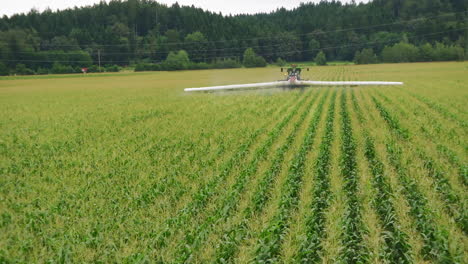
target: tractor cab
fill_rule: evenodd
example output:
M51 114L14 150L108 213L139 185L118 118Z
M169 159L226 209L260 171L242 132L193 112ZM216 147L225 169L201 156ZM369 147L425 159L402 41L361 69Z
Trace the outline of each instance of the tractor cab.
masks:
M295 65L290 65L292 66L286 69L287 73L287 78L286 80L288 81L292 79L297 80L301 80L301 76L302 68L298 67ZM283 68L281 68L281 72L283 72ZM309 70L307 67L307 71Z

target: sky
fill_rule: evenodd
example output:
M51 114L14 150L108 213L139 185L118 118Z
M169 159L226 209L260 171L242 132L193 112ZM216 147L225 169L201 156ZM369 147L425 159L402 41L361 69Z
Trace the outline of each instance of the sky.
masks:
M302 2L320 2L320 0L237 0L228 1L222 0L177 0L180 5L191 5L215 12L220 12L226 15L230 14L267 12L276 10L277 8L282 7L289 9L296 7ZM100 0L0 0L0 16L6 15L10 16L17 13L27 13L33 8L42 11L48 7L55 11L57 9L61 9L72 8L76 6L85 6L100 2ZM177 1L175 0L159 0L158 2L171 5ZM356 0L357 3L362 2L367 2L370 0ZM341 0L341 2L351 2L351 0Z

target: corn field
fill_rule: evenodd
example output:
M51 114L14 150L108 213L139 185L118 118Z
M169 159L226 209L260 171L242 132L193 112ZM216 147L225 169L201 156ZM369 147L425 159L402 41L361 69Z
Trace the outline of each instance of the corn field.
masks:
M308 77L317 80L381 80L406 82L403 87L319 87L291 90L269 90L184 94L182 88L224 84L278 80L279 70L275 68L143 73L124 73L104 75L0 78L0 263L468 263L468 129L468 62L393 64L312 67Z

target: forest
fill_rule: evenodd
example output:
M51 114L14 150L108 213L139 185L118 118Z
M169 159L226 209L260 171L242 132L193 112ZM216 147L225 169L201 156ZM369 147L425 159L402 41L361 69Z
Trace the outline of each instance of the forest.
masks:
M303 3L293 10L279 9L273 12L250 15L224 15L200 9L193 6L165 5L153 0L112 0L107 2L103 1L96 5L63 10L46 10L42 12L33 9L26 14L17 14L0 18L0 75L19 74L39 74L81 72L81 68L89 66L89 71L118 71L120 67L134 66L136 70L166 70L247 67L263 66L269 63L283 64L287 61L350 61L360 64L384 62L403 62L465 60L468 47L468 2L463 0L375 0L368 3L355 3L345 4L338 1L322 1L318 3Z

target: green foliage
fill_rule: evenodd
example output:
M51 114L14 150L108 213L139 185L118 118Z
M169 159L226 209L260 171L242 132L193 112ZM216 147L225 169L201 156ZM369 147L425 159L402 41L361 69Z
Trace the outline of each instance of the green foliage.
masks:
M207 64L208 68L209 67L220 69L234 68L238 68L242 67L241 63L236 60L232 59L219 59L221 60L217 60L211 65Z
M464 59L464 51L460 46L452 45L454 46L445 45L442 43L437 42L434 47L433 52L435 61L449 61L454 60L463 61Z
M80 48L76 40L77 39L66 37L68 36L55 36L57 37L53 37L50 41L46 41L42 44L45 45L61 47L62 51L66 52L69 51L78 51L81 49Z
M243 63L245 67L255 67L256 65L256 56L255 51L251 48L247 48L249 49L246 49L243 55Z
M108 72L119 72L120 70L119 66L115 65L109 65L105 67L105 71Z
M191 51L190 56L191 60L195 62L199 62L206 58L207 50L208 49L207 40L205 36L199 30L195 32L187 35L184 40L184 48Z
M255 59L255 64L256 66L254 67L266 67L267 65L267 63L265 59L261 56L257 56Z
M88 67L88 73L98 73L103 71L102 67L100 70L98 66L99 65L90 65L92 66Z
M249 49L246 49L243 55L243 65L248 68L257 67L264 67L266 66L266 62L264 58L260 56L256 55L255 51L251 48L247 48Z
M401 42L419 47L425 42L437 46L437 41L450 48L433 47L438 52L431 56L413 56L412 51L399 56L400 46L393 52L387 49L384 61L391 62L405 61L464 60L468 45L464 31L467 23L462 14L453 14L454 10L466 10L468 6L462 1L439 1L427 0L403 2L399 0L375 1L360 5L326 1L304 4L293 10L280 9L269 14L225 16L193 7L170 6L162 5L153 0L102 1L94 6L58 11L31 12L27 14L0 18L0 58L12 73L18 63L23 63L28 68L35 70L42 68L51 69L54 61L74 67L88 67L93 64L98 64L98 51L103 64L115 64L122 66L144 61L162 63L170 53L185 50L192 62L199 63L204 62L210 64L220 58L241 58L247 47L255 48L256 54L269 62L275 62L279 57L288 61L313 61L321 47L329 60L350 61L363 47L372 48L380 58L385 46L392 47L394 43ZM257 67L265 63L259 58L250 64L246 67ZM185 68L171 64L166 68L174 69ZM199 64L193 68L207 68L205 64ZM413 24L404 21L419 19ZM354 30L349 28L366 28L366 30ZM383 24L387 27L373 27ZM367 17L369 12L375 15Z
M56 74L60 74L75 73L75 71L73 67L69 65L63 65L57 62L55 62L52 67L51 72L51 73Z
M304 42L300 38L297 34L287 31L289 32L283 32L275 33L271 34L270 39L263 43L266 47L261 47L256 49L259 55L270 61L275 61L275 59L280 57L286 60L291 61L303 60L302 50L307 48ZM250 45L254 46L263 45L260 43L253 43Z
M378 62L378 59L373 50L374 49L363 49L361 52L357 51L356 52L354 58L354 62L357 64L373 64Z
M9 75L9 71L6 65L2 62L0 62L0 76L4 76Z
M239 68L243 66L237 61L232 59L215 60L213 63L207 63L201 62L197 63L189 61L188 64L186 61L186 69L194 70L211 69L218 69ZM159 71L174 70L175 68L171 65L164 63L160 64L148 63L140 63L136 65L134 71Z
M170 70L168 71L175 70L183 70L188 69L190 64L190 60L187 52L183 50L181 50L177 52L170 52L165 61L163 62L162 67L165 70Z
M401 42L392 46L386 46L382 53L382 60L385 62L404 62L427 61L452 61L454 60L463 61L465 57L463 48L457 45L446 45L437 41L434 46L429 43L426 43L418 47L408 43Z
M419 50L415 45L403 42L402 42L399 43L392 46L387 46L383 49L382 54L382 60L385 62L414 62L419 60Z
M322 51L320 51L316 56L314 60L317 65L322 66L326 65L327 63L327 61L325 53Z
M421 46L420 47L420 59L423 61L432 61L436 60L435 56L435 52L431 44L430 43L426 43Z
M381 53L385 46L390 45L395 42L399 42L403 37L404 32L401 32L394 30L389 31L380 31L373 33L371 33L369 37L369 41L372 43L372 47L374 51L378 54L382 54Z
M189 69L194 70L200 70L209 69L218 68L213 64L211 64L203 62L195 63L196 62L191 62L189 65ZM224 66L223 63L220 63L219 66Z
M282 67L286 65L287 63L286 61L281 58L278 58L276 61L275 65Z
M34 71L28 68L23 64L17 64L15 69L15 73L19 75L33 75L34 73Z
M157 71L161 70L161 65L157 64L145 63L140 63L136 65L134 70L135 72L146 71Z
M320 42L315 39L311 39L308 43L307 50L308 48L308 58L306 59L310 60L314 59L318 53L320 48Z
M39 67L36 72L38 75L45 75L49 73L49 70L44 68Z

